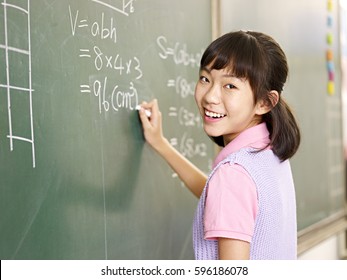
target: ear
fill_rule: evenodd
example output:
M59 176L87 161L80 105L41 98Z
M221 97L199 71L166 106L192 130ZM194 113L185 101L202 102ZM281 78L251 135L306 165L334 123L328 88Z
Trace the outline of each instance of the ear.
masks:
M279 93L275 90L273 90L268 93L267 99L261 100L257 103L257 105L256 114L261 115L268 113L273 107L275 107L279 100Z

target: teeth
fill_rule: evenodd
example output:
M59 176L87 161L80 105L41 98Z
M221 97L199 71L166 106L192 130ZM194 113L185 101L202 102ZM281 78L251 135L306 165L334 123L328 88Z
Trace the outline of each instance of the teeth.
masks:
M216 118L221 118L225 116L224 114L221 114L205 110L205 115L209 117Z

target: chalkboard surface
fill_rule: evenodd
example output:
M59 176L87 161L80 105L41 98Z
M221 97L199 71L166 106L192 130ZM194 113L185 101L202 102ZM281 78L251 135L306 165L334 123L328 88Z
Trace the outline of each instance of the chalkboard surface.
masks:
M191 240L191 225L197 201L181 184L177 176L145 143L135 106L143 100L158 99L163 113L165 134L173 145L202 169L208 173L213 153L213 145L204 134L193 96L201 54L211 40L210 1L112 0L90 0L30 1L2 0L0 10L0 173L0 259L193 259Z

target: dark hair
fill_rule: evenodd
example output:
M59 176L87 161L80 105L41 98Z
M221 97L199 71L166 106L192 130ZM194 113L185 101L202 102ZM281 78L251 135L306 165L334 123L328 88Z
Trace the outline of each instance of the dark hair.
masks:
M205 51L201 60L201 69L208 66L211 69L221 70L226 69L236 76L242 78L246 78L249 82L254 94L254 99L255 103L261 100L272 106L271 96L270 91L274 90L279 93L279 99L276 105L267 113L263 115L263 120L266 124L270 134L270 144L274 153L283 161L292 157L296 152L300 143L300 131L294 116L290 108L281 96L282 91L288 75L288 66L285 54L279 45L274 39L267 35L259 32L245 31L229 32L211 43ZM223 136L211 137L215 143L220 146L224 146Z

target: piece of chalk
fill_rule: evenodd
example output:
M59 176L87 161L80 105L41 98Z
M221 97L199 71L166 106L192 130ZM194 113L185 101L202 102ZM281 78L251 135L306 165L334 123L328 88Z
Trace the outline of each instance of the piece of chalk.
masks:
M151 117L151 111L147 109L145 109L145 113L148 118ZM141 108L140 104L139 106L138 104L135 108L136 110L140 110Z

